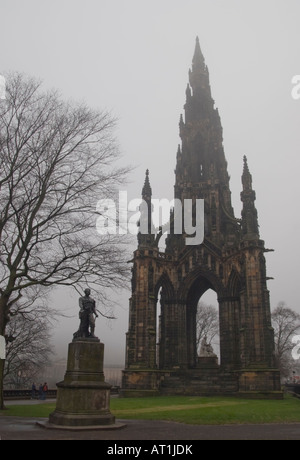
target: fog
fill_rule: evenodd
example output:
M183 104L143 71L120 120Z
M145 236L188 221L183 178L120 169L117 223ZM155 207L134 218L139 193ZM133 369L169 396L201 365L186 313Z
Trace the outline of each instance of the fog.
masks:
M275 279L268 281L272 309L282 300L300 313L297 289L300 264L298 238L300 221L298 209L300 166L300 100L292 98L292 78L300 73L300 0L266 0L262 1L216 0L144 0L0 0L0 36L1 50L0 73L15 70L43 79L45 88L58 88L65 99L81 99L92 107L109 110L118 120L117 135L122 156L121 163L134 166L127 189L129 199L140 197L146 169L150 169L150 181L154 198L173 198L174 174L177 147L180 141L178 124L185 100L185 92L197 35L209 69L212 94L220 113L235 216L240 218L241 206L240 196L243 155L247 156L255 190L261 237L268 247L276 251L267 254L267 275ZM128 323L129 290L114 294L116 320L98 319L96 331L106 348L105 359L108 364L123 364L125 352L125 335ZM66 356L67 345L78 326L78 294L62 287L51 294L51 303L70 317L57 319L53 339L58 354Z

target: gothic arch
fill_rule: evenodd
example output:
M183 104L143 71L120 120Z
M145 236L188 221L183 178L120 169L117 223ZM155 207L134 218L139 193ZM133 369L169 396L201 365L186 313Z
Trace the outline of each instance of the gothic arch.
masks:
M217 294L219 298L225 295L226 291L222 282L220 278L211 271L207 270L203 270L202 268L198 267L190 273L183 279L180 285L178 292L178 297L183 301L193 300L191 299L199 293L199 298L209 289L214 290Z
M196 339L196 319L198 303L203 294L210 289L216 292L217 296L220 297L224 295L224 287L220 278L211 271L206 271L199 267L188 275L183 281L181 285L182 287L182 295L184 300L186 311L186 334L187 346L188 366L192 368L196 367L198 358L197 354Z
M174 299L175 295L175 291L172 283L167 273L163 271L163 273L159 278L155 285L154 293L155 297L155 299L157 299L160 288L163 288L165 295L168 300Z
M240 276L236 269L234 268L233 268L230 274L229 279L227 284L227 288L229 295L231 295L233 297L239 297L241 289L241 281Z

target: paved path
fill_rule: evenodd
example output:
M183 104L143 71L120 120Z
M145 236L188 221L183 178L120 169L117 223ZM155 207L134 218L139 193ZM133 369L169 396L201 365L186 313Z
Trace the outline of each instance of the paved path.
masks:
M46 422L48 419L38 419L18 417L0 416L0 434L1 440L100 440L115 441L130 440L134 441L143 440L181 441L204 440L300 440L300 423L296 424L275 424L253 425L222 425L218 426L206 425L188 425L174 422L160 421L118 420L119 423L125 423L126 427L119 430L92 431L80 431L74 432L67 430L55 430L42 428L35 423L38 422Z
M52 398L48 398L45 400L34 399L20 400L5 400L5 406L16 405L35 405L54 402L57 400L55 398L51 399Z

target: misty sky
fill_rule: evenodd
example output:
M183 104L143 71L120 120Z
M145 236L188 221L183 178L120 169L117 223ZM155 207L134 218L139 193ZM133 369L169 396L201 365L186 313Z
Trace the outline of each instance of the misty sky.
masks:
M221 117L235 217L240 217L241 207L240 197L243 155L247 156L255 190L261 237L268 248L276 249L274 253L267 254L267 275L275 278L268 283L272 309L282 300L300 313L300 302L297 293L300 270L299 247L300 219L299 215L300 163L300 101L291 98L293 75L300 75L300 0L180 0L0 0L0 73L15 70L43 79L45 88L58 88L65 99L82 99L92 107L109 110L119 119L117 132L123 163L135 166L127 190L129 199L140 197L146 169L150 169L150 180L154 198L172 198L177 147L180 141L178 125L185 101L185 92L197 34L209 69L212 94ZM130 292L119 294L120 306L115 312L118 319L109 325L101 319L96 333L106 345L106 361L115 364L124 362L125 338L128 322L128 300ZM61 319L54 335L67 353L67 345L78 326L77 296L61 290L53 296L53 302L73 315L73 319Z

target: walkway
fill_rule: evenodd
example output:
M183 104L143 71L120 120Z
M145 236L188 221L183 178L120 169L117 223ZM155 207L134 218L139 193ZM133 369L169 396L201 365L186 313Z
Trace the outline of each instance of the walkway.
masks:
M39 427L36 423L38 421L46 422L48 419L37 419L16 417L0 416L0 440L102 440L113 441L130 440L134 441L145 440L151 441L160 440L165 442L171 441L215 440L300 440L300 424L278 424L256 425L222 425L218 426L206 425L189 425L164 421L117 420L118 422L127 424L125 428L118 430L106 431L82 431L76 432L61 430L52 430Z

